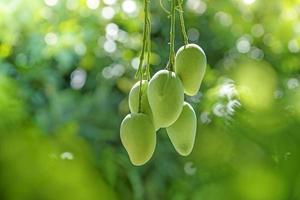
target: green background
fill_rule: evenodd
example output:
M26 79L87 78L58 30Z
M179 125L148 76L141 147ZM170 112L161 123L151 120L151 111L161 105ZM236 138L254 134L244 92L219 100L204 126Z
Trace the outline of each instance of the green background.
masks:
M190 42L199 44L205 50L208 60L207 71L199 93L195 96L185 98L195 109L198 120L197 134L194 150L190 156L182 157L176 153L164 130L158 131L156 150L151 160L143 167L135 167L130 163L127 154L120 141L119 128L121 121L129 111L127 98L130 88L136 81L134 77L141 47L143 18L142 1L130 0L47 0L43 1L23 0L0 0L0 200L37 200L150 199L241 200L300 200L300 89L299 85L300 55L300 0L188 0L184 1L185 19ZM151 0L152 26L152 45L151 74L165 67L168 59L169 19L156 0ZM176 49L183 45L180 27L176 26ZM170 2L163 0L163 4L168 7Z

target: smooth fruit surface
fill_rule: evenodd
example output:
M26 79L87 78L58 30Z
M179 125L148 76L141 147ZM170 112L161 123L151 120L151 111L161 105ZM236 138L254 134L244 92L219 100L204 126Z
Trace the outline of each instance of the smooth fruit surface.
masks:
M168 127L176 121L180 114L182 109L182 105L184 100L184 94L183 87L181 81L177 75L173 72L166 70L160 70L153 76L149 83L147 93L150 106L152 111L153 117L154 122L157 127Z
M182 81L184 89L184 91L186 94L191 96L196 95L200 88L201 83L203 79L206 69L206 63L207 63L205 54L201 47L195 44L189 44L185 46L183 46L177 51L175 59L175 73L179 76Z
M156 144L156 135L154 126L150 117L145 114L139 113L133 113L127 115L121 123L120 132L121 141L126 150L133 165L139 166L145 164L152 156L154 152Z
M171 141L177 152L181 155L186 156L190 154L193 148L196 134L196 131L197 121L195 112L191 105L185 102L184 102L182 111L178 119L170 127L166 128L167 132L168 135Z
M131 90L129 94L129 104L130 112L133 113L138 113L139 101L140 83L140 81L136 82L138 83L135 83ZM147 94L148 82L147 80L143 80L142 83L142 87L141 106L141 113L145 113L146 114L150 117L152 117L152 114L150 106L148 100Z
M133 113L138 113L139 101L140 83L140 81L137 81L139 82L135 83L131 90L129 94L129 104L130 112ZM147 94L148 82L147 80L143 80L142 83L142 87L141 106L141 113L144 113L148 115L152 120L153 121L153 117L151 109L149 103ZM155 130L157 130L160 128L153 122L155 127Z

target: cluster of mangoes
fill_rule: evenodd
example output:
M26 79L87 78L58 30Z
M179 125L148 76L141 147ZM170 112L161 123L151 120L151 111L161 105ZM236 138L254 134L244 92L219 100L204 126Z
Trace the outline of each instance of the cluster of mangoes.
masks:
M132 164L139 166L145 164L152 156L154 152L156 144L156 131L160 128L165 128L169 137L177 152L181 155L186 156L190 154L193 148L195 140L197 121L195 112L190 104L184 101L184 93L190 96L197 94L204 76L206 65L206 57L204 51L197 44L187 44L179 49L175 57L174 72L167 70L160 70L152 77L150 81L144 80L135 84L132 88L129 94L129 106L131 113L125 117L121 124L120 131L121 141L127 151ZM141 100L140 111L139 110L139 100Z

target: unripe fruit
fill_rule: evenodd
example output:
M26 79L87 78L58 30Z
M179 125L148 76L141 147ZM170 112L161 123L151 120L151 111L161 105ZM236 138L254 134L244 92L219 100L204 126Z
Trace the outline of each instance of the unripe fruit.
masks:
M139 99L140 85L140 81L136 82L138 83L135 83L131 90L129 94L129 104L130 112L133 113L138 113L139 105ZM141 106L141 113L145 113L146 114L150 117L152 117L152 113L148 100L147 94L148 82L147 80L143 80L142 83L142 87Z
M152 156L154 152L156 144L156 135L154 126L149 116L145 114L139 113L133 113L127 115L121 123L120 132L121 141L126 150L133 165L137 166L145 164Z
M129 94L129 104L130 112L133 113L138 113L139 105L139 99L140 85L140 81L138 81L132 88ZM153 118L153 117L151 109L148 101L147 90L148 86L148 82L147 80L143 80L142 83L142 87L141 106L141 111L139 112L147 114L152 120ZM154 123L155 129L156 130L160 129Z
M196 131L197 121L195 112L191 105L185 102L184 102L182 111L179 117L170 127L166 128L167 132L168 135L173 145L178 153L183 156L186 156L190 154L193 148L196 134Z
M182 105L184 100L184 96L183 87L181 82L178 76L173 72L166 70L160 70L153 76L149 83L147 93L150 106L152 111L153 117L154 122L157 127L168 127L176 121L180 114L182 110Z
M184 87L184 91L186 94L191 96L196 95L200 88L200 86L204 76L206 68L206 56L204 52L201 47L195 44L189 44L185 46L183 46L177 51L175 59L175 73L179 76L182 81L183 87Z

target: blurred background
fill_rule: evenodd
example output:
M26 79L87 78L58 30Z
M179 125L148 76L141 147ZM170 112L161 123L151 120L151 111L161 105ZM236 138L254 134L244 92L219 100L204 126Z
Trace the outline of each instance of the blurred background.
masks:
M193 106L197 114L198 124L195 148L189 157L181 157L176 153L163 129L157 133L157 146L153 157L148 164L135 168L130 162L126 152L120 142L119 131L120 122L129 111L127 97L131 86L135 83L134 76L138 63L138 58L141 47L143 18L143 1L137 0L0 0L0 200L74 200L115 199L134 200L138 199L209 200L300 200L300 89L299 85L300 57L300 0L227 0L223 1L205 0L184 0L185 17L189 42L200 44L207 54L208 68L199 93L195 96L186 98ZM168 59L169 19L157 0L151 0L152 24L152 74L165 67ZM176 50L183 44L180 30L177 25ZM169 4L168 0L162 0L166 8Z

